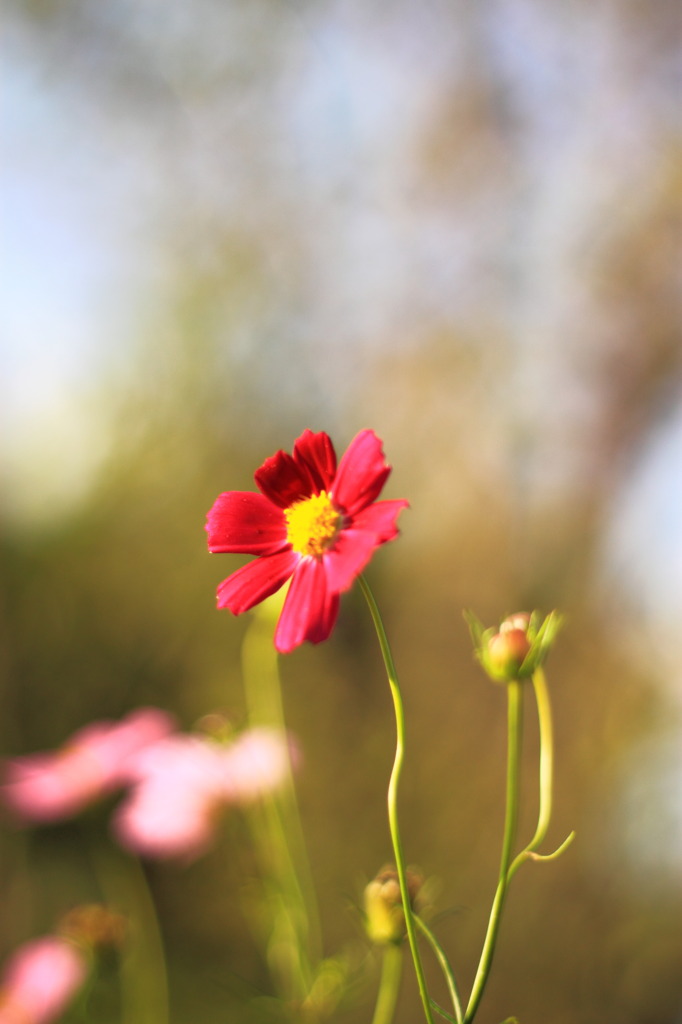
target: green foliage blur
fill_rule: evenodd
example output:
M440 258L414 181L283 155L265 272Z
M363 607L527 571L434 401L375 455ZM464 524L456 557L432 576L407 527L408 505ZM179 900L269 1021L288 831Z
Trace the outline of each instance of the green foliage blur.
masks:
M304 427L330 432L340 454L359 428L375 429L394 468L384 496L409 499L398 541L379 550L368 571L392 640L406 704L409 744L400 805L407 858L433 883L436 930L466 992L475 971L495 882L504 812L505 698L476 665L461 609L469 606L488 625L517 610L560 610L567 622L546 665L556 721L556 797L548 850L575 828L577 840L557 863L524 867L513 884L480 1020L492 1024L512 1014L525 1024L674 1024L682 1019L682 847L667 849L665 782L629 810L633 784L646 787L661 751L680 741L680 714L669 688L670 661L642 648L636 602L603 578L604 538L639 457L671 416L682 378L671 228L682 208L679 144L667 132L665 83L629 115L653 136L646 167L614 178L622 192L579 204L575 179L564 183L546 155L546 222L525 195L534 182L522 151L527 132L499 66L476 64L475 16L462 4L427 7L400 3L390 15L352 7L344 16L330 5L201 2L201 18L173 3L173 17L153 31L140 4L13 2L8 17L45 79L85 87L98 71L92 108L109 145L146 159L139 133L149 125L154 179L154 252L165 267L160 292L125 338L126 359L89 385L87 423L107 440L87 483L67 501L52 499L50 486L72 454L52 451L24 474L20 498L8 493L0 526L0 748L6 757L56 747L81 725L147 704L170 709L186 729L210 710L246 721L239 652L248 622L215 610L215 586L239 564L238 556L208 556L202 524L218 491L251 488L253 471L277 448L289 449ZM393 318L358 314L358 303L380 306L382 286L365 266L366 292L343 277L353 247L330 256L345 211L382 205L381 178L357 199L374 167L361 146L330 192L315 179L315 140L281 151L289 122L271 103L310 60L336 78L329 23L387 61L415 27L423 48L440 33L462 33L463 68L439 71L427 109L408 112L413 131L402 143L398 187L387 185L389 217L401 217L408 251L413 223L436 220L447 238L469 216L489 225L490 203L505 209L511 236L535 209L538 229L497 255L502 265L519 244L515 266L479 266L478 292L462 310L433 295L438 272L446 295L461 287L456 270L422 252L401 254L411 274L392 283ZM384 802L394 743L391 703L371 624L359 592L345 596L333 638L282 659L286 718L304 754L298 781L301 816L320 905L324 951L374 963L357 914L364 886L391 857ZM271 982L246 912L256 869L242 818L227 816L214 850L191 865L146 863L143 870L155 901L168 964L172 1024L263 1024L274 1019ZM0 954L45 931L74 903L109 900L135 916L141 899L108 832L109 803L72 822L24 831L4 820L0 840ZM633 64L598 72L596 89L636 86L639 65L669 58L665 33L673 4L648 11L628 2L614 18L615 45ZM99 1024L159 1024L121 1006L115 962L99 974L90 1010ZM534 828L536 726L529 707L521 835ZM378 961L353 1002L332 1019L360 1024L371 1018ZM413 1024L421 1011L408 968L396 1024ZM573 37L588 42L602 21L584 8ZM220 188L221 166L246 214L236 217ZM590 180L608 160L597 152L575 168ZM545 283L564 289L555 305L537 309ZM583 225L561 250L562 213ZM206 178L187 185L192 148ZM549 3L545 24L559 31L561 5ZM621 203L626 185L646 181L628 208ZM484 2L480 19L502 17L502 6ZM429 981L445 1002L437 969L428 962ZM393 141L397 112L382 127Z

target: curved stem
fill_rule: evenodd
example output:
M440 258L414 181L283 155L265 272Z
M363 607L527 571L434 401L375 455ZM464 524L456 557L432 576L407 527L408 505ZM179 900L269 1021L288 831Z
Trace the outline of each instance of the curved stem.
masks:
M509 870L518 817L521 736L522 732L522 683L517 680L507 683L508 703L508 744L505 824L498 882L491 910L488 927L477 972L464 1018L463 1024L469 1024L475 1017L490 971L509 880Z
M392 655L379 610L371 590L364 577L360 575L358 579L368 605L373 620L386 670L394 706L396 726L396 751L388 788L387 800L389 825L399 882L408 938L424 1012L428 1024L434 1024L425 978L419 952L415 924L412 912L407 882L405 861L399 827L397 801L399 781L404 758L405 740L405 719L401 693Z
M510 880L523 863L530 859L548 859L538 857L535 852L546 837L552 812L553 788L553 728L551 706L545 676L542 669L538 668L534 673L532 679L538 713L540 753L539 758L539 806L537 826L533 837L524 849L515 858L509 869ZM560 853L572 840L572 833L568 840L559 849ZM547 856L553 858L560 854L556 853Z
M538 713L539 733L539 802L538 823L533 837L526 847L526 851L534 851L543 841L547 832L552 810L553 764L553 729L551 708L547 686L543 670L539 668L535 672L532 679ZM514 873L516 865L513 864L510 870Z
M401 946L391 943L384 947L382 961L382 972L376 1006L372 1020L372 1024L391 1024L394 1015L397 1002L402 974L403 957Z
M462 1012L461 1003L457 986L451 966L443 950L432 931L419 916L415 915L414 919L417 926L431 947L442 969L449 992L457 1024L462 1024Z
M537 827L534 835L527 847L528 850L536 850L546 836L552 811L553 763L553 728L551 708L546 680L542 668L537 668L532 679L538 714L540 747L539 776L539 810Z
M575 831L571 831L564 841L553 851L547 854L540 854L529 850L524 852L526 859L532 860L539 863L550 862L559 858L571 844L575 838Z

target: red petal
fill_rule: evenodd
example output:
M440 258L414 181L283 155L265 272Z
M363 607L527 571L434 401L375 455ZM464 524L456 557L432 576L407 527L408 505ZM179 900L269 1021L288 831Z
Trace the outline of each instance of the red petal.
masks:
M209 551L216 553L226 552L259 554L272 553L286 544L286 525L282 511L260 493L235 491L220 494L208 514L206 527Z
M239 569L220 584L217 591L218 608L227 608L236 615L240 614L276 592L294 572L300 556L291 550L285 551L258 558Z
M369 561L374 550L382 544L395 538L399 533L394 521L402 509L409 504L404 500L395 500L375 503L354 516L351 522L337 537L333 546L324 556L329 589L338 593L347 590Z
M313 482L317 494L322 490L328 491L335 476L337 463L335 451L331 440L325 432L314 433L307 428L295 443L293 452L294 460L306 469Z
M306 558L301 560L293 577L275 633L275 647L282 653L289 652L306 640L317 643L327 638L331 632L337 617L339 604L338 595L328 589L325 566L319 559Z
M310 496L313 490L313 482L305 465L297 463L290 454L280 450L265 461L255 474L255 481L261 492L274 503L283 508L289 507L296 501Z
M339 593L349 589L355 579L363 570L371 558L374 551L382 542L378 540L375 535L369 532L349 528L344 530L337 536L334 546L324 556L324 562L327 573L327 580L329 588L333 592Z
M349 525L348 529L367 531L374 534L378 543L382 543L394 539L399 533L395 520L403 508L409 507L409 503L403 499L376 502L353 516L352 521Z
M333 486L333 497L335 505L341 510L352 516L373 502L378 496L391 470L385 461L381 441L372 430L364 430L355 437L342 457Z

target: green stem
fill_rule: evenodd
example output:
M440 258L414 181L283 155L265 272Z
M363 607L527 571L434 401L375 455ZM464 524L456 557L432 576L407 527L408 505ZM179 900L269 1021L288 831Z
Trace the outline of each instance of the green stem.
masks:
M415 923L431 947L443 972L452 1004L457 1024L462 1024L462 1012L461 1003L457 986L451 966L443 950L432 931L419 916L415 915Z
M96 844L92 849L92 857L100 888L107 903L122 910L133 924L128 952L122 960L120 969L122 1009L121 1014L122 1024L145 1024L149 1021L159 1024L167 1024L169 1016L167 975L163 942L153 899L141 863L134 857L114 857L110 850Z
M526 847L526 851L535 851L543 841L548 831L552 808L553 766L553 729L551 708L547 686L543 670L539 667L533 675L533 684L538 714L540 751L539 758L539 802L538 823L533 837ZM510 870L512 875L515 870L515 861Z
M553 728L551 706L545 676L542 669L538 668L533 675L533 685L538 713L540 754L539 755L539 806L537 826L533 837L524 849L515 858L509 869L509 880L516 872L531 856L545 839L551 818L553 791ZM562 844L561 851L568 844Z
M381 979L372 1024L391 1024L394 1015L398 997L402 973L403 956L401 947L393 942L385 946L383 950Z
M509 879L509 869L517 825L520 781L520 756L522 729L523 684L517 680L507 683L508 703L508 741L505 824L498 882L491 910L488 927L477 972L464 1018L463 1024L469 1024L473 1021L482 997L489 975L500 925Z
M321 940L316 898L303 833L290 763L288 777L281 791L262 801L262 807L250 816L255 839L277 886L280 898L273 922L273 935L278 929L288 936L288 942L279 945L288 950L286 965L280 962L278 972L289 997L303 1001L309 993L321 958ZM286 732L278 659L271 640L271 624L266 610L257 609L243 642L242 659L244 684L250 726L263 725ZM285 980L284 974L294 974Z
M364 577L360 574L359 583L367 602L374 624L386 670L394 706L396 726L396 751L388 788L387 800L389 825L399 882L408 938L424 1012L428 1024L434 1024L428 992L418 947L416 928L412 912L407 882L405 861L399 827L397 800L399 780L403 765L405 745L405 719L401 693L391 651L378 607L371 590Z

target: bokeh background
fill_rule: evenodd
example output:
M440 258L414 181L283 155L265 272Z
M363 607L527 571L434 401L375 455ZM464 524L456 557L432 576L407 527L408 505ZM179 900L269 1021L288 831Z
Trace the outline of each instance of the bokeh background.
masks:
M214 610L214 588L239 560L205 553L204 516L219 490L251 488L254 468L307 427L329 431L340 453L359 428L376 429L394 468L385 496L409 498L400 541L379 551L369 572L393 639L407 707L409 748L401 801L407 857L437 881L438 931L466 990L475 969L496 875L503 810L504 696L474 665L461 609L470 606L488 623L520 608L562 609L568 622L548 665L557 725L557 805L548 846L576 828L575 845L555 864L527 868L516 877L480 1022L494 1024L512 1012L527 1024L680 1024L682 1012L682 365L680 280L682 16L677 0L592 2L548 0L192 0L7 0L3 13L4 255L3 289L0 742L5 756L56 746L84 723L149 703L173 710L186 727L211 708L245 715L238 656L246 622ZM383 804L394 740L389 694L361 594L345 597L339 626L328 644L289 655L282 664L287 718L302 747L301 808L328 952L364 941L350 906L391 853ZM243 1001L269 984L243 913L236 827L228 825L216 849L194 866L147 865L171 969L172 1024L264 1021ZM64 908L102 895L91 851L106 828L98 816L34 832L2 829L0 953L50 928ZM338 1021L370 1019L372 986ZM406 979L399 1024L420 1016L412 984ZM523 822L532 830L535 794L529 772ZM535 738L530 712L526 739L531 764Z

